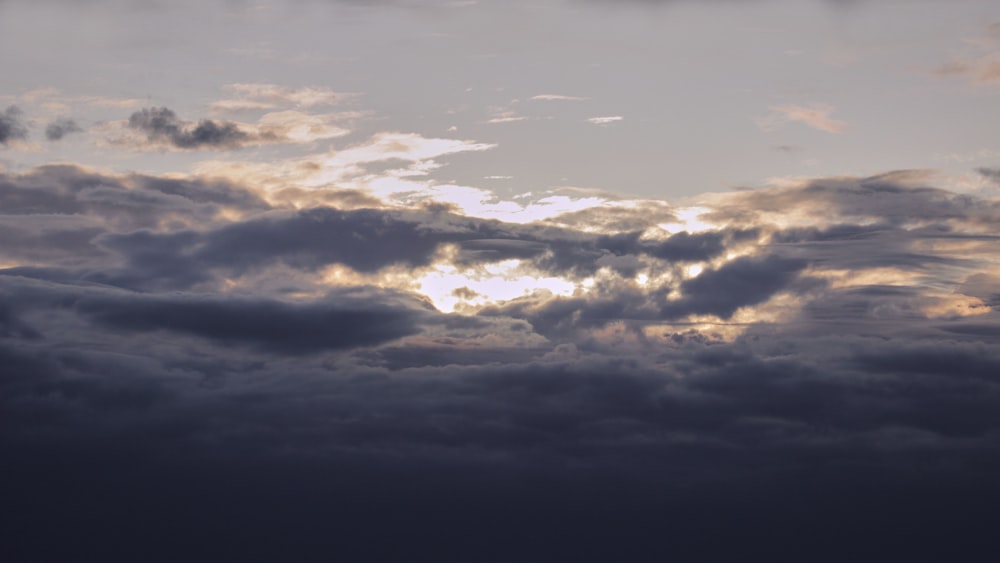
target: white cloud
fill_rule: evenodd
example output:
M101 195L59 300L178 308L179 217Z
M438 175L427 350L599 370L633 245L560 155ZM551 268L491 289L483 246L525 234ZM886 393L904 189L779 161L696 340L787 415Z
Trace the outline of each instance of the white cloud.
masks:
M596 125L606 125L620 121L624 119L622 116L600 116L598 117L593 117L586 120L589 123Z
M523 121L530 118L523 116L506 116L504 117L499 117L493 118L487 121L487 123L492 124L509 123Z
M274 190L291 187L308 188L323 188L331 186L366 190L380 197L394 199L428 189L429 180L413 180L427 175L441 165L436 159L451 154L489 150L496 145L463 140L425 137L414 133L384 132L377 134L365 141L330 153L268 162L226 161L204 161L196 167L197 173L224 177ZM388 168L382 163L392 163L394 167Z
M532 96L531 100L542 101L584 101L590 99L586 97L570 96L566 95L550 94L541 94L541 95Z

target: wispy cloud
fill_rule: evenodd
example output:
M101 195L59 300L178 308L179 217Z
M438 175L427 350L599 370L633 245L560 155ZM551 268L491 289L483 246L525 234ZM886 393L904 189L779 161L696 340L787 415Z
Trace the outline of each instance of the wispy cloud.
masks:
M530 97L531 100L540 101L584 101L590 99L586 97L551 94L541 94Z
M523 121L530 119L529 117L517 114L513 112L506 112L489 119L485 123L494 124L511 123Z
M971 84L978 86L1000 83L1000 23L994 23L986 28L985 33L979 36L967 38L963 41L964 44L958 53L949 61L941 64L931 69L930 73L935 76L947 78L952 77L966 78Z
M621 121L625 118L622 116L600 116L598 117L592 117L587 119L586 121L591 124L598 125L608 125L617 122Z
M310 108L318 106L328 106L340 103L348 94L339 93L325 87L312 87L292 88L266 83L235 83L224 87L233 93L235 97L217 101L212 104L212 109L218 111L231 111L269 109L288 106L304 108Z
M832 119L831 114L836 110L833 106L818 103L809 105L790 105L770 106L770 113L763 117L756 118L755 122L762 131L771 132L780 128L788 122L799 122L818 130L833 133L844 133L848 128L848 124L842 120Z
M991 54L966 60L951 61L932 69L931 73L936 76L945 77L964 77L969 79L973 84L980 85L1000 83L1000 53Z

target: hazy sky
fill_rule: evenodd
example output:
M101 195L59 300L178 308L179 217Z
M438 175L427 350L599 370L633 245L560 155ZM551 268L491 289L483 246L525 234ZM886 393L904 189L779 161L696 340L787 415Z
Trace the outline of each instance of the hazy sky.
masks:
M666 198L766 184L770 178L791 176L868 175L891 169L931 168L959 177L997 157L997 62L999 5L990 1L664 1L604 2L597 0L530 2L464 1L124 2L7 1L0 4L0 68L4 77L4 103L19 105L38 126L59 113L72 113L88 133L25 154L10 150L2 157L9 168L64 159L135 171L178 172L207 156L121 153L94 147L110 133L99 125L129 117L131 107L102 105L96 100L131 99L139 106L167 106L185 119L220 118L254 120L263 110L226 111L212 104L233 95L232 84L265 83L290 88L314 87L346 94L334 110L364 114L350 125L351 137L293 147L297 154L316 154L386 130L492 144L490 151L445 158L431 179L494 190L502 196L573 186ZM223 153L224 160L255 160L292 152L287 148Z
M1000 6L995 0L510 0L276 0L268 2L0 0L0 510L1 559L15 561L484 561L992 561L1000 463Z

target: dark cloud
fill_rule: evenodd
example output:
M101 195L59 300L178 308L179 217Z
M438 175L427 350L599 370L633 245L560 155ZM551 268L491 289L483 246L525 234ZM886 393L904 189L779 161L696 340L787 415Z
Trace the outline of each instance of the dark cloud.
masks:
M535 241L512 239L473 239L464 241L460 244L462 252L460 258L464 262L469 263L498 261L510 259L528 259L536 257L544 253L547 249L546 244Z
M172 534L209 527L207 546L248 530L269 530L265 537L294 538L254 548L273 555L280 548L313 560L302 541L326 554L327 526L336 521L339 532L417 526L421 538L443 522L476 535L496 524L504 541L525 549L544 522L560 517L574 560L604 560L607 534L623 534L622 525L654 528L637 536L639 561L662 540L662 526L686 532L670 550L713 556L733 555L710 538L743 530L753 537L774 525L792 526L806 514L813 524L860 532L870 524L839 520L861 504L884 519L874 547L892 535L928 523L908 511L1000 496L990 476L997 463L998 394L994 388L1000 359L994 347L943 339L918 343L887 341L878 337L806 337L758 332L736 342L710 345L692 339L670 350L668 361L653 361L643 354L585 355L573 360L545 360L511 353L505 361L480 361L459 351L456 363L416 356L422 350L399 345L385 352L391 369L356 366L276 350L284 359L252 363L223 346L200 358L196 348L162 346L175 337L165 330L137 355L131 323L159 323L174 313L156 310L151 321L97 322L88 333L8 347L0 338L0 381L5 451L16 453L0 462L21 486L5 485L7 505L20 509L20 522L54 518L72 520L87 507L90 515L69 529L112 526L138 502L143 522L119 544L126 550L168 523ZM373 553L368 541L347 535L336 539L341 553ZM738 552L770 553L769 543L747 541ZM946 517L968 527L979 520L959 509ZM460 561L480 548L470 544L441 558ZM93 302L81 311L85 321L108 304ZM890 553L910 553L913 539L906 536ZM611 508L623 512L613 522L597 516ZM587 529L603 540L568 539ZM539 522L519 522L540 510L546 514ZM43 543L42 553L57 553L60 545ZM20 492L26 483L38 485L29 498ZM54 467L73 467L70 480ZM413 510L412 520L399 521L401 511ZM433 513L435 525L417 525ZM407 560L386 554L381 560Z
M46 138L50 141L56 141L60 140L68 134L83 131L73 119L63 117L55 120L46 126L45 132Z
M380 344L417 332L415 313L367 303L313 301L302 303L240 299L201 299L190 298L130 299L99 299L83 300L76 305L77 310L97 323L124 330L154 331L158 330L194 335L227 344L245 345L280 354L300 354Z
M17 106L10 106L4 112L0 113L0 145L4 145L13 140L23 140L27 138L28 132L22 120L23 113Z
M727 320L740 308L764 302L778 292L787 289L808 264L803 260L788 259L776 256L769 256L764 258L748 257L734 259L718 269L706 271L680 284L681 297L678 301L668 302L662 309L667 318L694 314L711 314Z
M976 169L977 172L983 176L989 179L995 183L1000 184L1000 168L995 168L981 167Z
M183 121L171 110L165 107L157 108L143 108L129 116L128 126L145 134L149 142L166 144L181 149L198 149L202 148L223 149L237 148L253 140L254 136L242 130L235 123L222 121L202 120L194 124Z
M992 201L909 184L895 177L816 180L803 186L734 194L710 206L729 226L696 233L654 231L663 208L630 222L613 212L599 225L622 228L594 234L563 221L517 225L459 215L446 208L333 208L330 202L371 203L354 192L307 209L275 209L246 187L219 181L100 174L58 165L0 179L0 322L0 467L1 525L16 532L5 553L19 560L170 560L197 558L411 561L417 552L439 561L462 561L845 560L860 553L882 560L948 560L959 544L966 560L988 560L1000 455L1000 320ZM351 277L337 286L319 273L338 263L372 279L404 277L438 262L474 269L515 258L527 272L589 283L564 298L539 292L462 315L441 313L409 288L388 290ZM965 309L929 314L928 306L952 299ZM799 227L768 223L772 208ZM741 325L726 321L742 310L749 321ZM767 304L769 315L755 320L755 308Z
M686 232L680 232L657 244L646 245L645 251L650 255L660 259L685 262L692 261L703 261L716 257L725 250L725 233L716 232L693 234Z
M715 270L708 270L677 285L664 285L645 290L626 284L607 284L597 287L588 296L549 299L541 302L528 298L484 309L482 314L510 316L527 320L535 330L551 338L579 338L579 330L603 327L611 324L637 322L640 326L651 322L677 320L693 315L713 315L721 319L729 319L740 308L761 304L781 291L808 292L821 282L811 281L796 287L801 272L809 264L803 260L768 256L738 258ZM668 293L679 290L679 296L668 300Z
M44 222L64 223L69 217L88 218L93 226L99 226L108 231L154 228L169 225L176 229L183 225L214 223L223 211L247 212L267 210L270 206L259 196L245 188L221 180L161 178L141 175L115 176L96 173L71 165L52 165L34 169L22 174L0 174L0 220L5 216L32 217L31 221L39 225Z
M12 305L7 303L0 303L0 338L25 338L29 339L40 338L42 335L27 324L16 315Z
M99 227L71 224L60 228L54 224L41 231L23 226L11 221L0 221L0 238L7 247L3 253L6 258L26 262L44 261L46 263L71 263L82 264L88 261L99 260L103 253L90 241L103 232Z
M979 221L993 221L1000 210L995 202L979 200L969 195L955 193L926 185L929 175L920 171L899 171L863 178L833 178L812 180L800 186L745 192L729 200L729 204L706 215L705 220L732 221L754 220L760 213L782 213L794 209L805 212L818 218L841 217L876 219L887 225L900 226L926 221L968 220Z

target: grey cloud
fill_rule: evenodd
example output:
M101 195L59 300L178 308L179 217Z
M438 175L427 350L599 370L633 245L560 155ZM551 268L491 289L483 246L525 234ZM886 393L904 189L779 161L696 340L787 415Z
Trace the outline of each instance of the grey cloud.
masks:
M26 323L16 314L12 305L7 303L0 303L0 338L12 338L33 339L40 338L42 335L28 324Z
M974 261L957 256L951 256L922 250L935 241L944 241L950 238L988 241L992 238L986 234L981 237L959 235L946 228L935 227L906 229L887 224L859 225L831 225L825 228L794 228L774 233L772 240L777 249L785 256L807 259L830 268L858 270L893 267L911 271L935 271L943 272L947 269L974 265Z
M94 261L100 262L104 253L90 242L104 231L100 227L81 225L69 225L62 227L55 225L40 232L0 218L0 239L6 247L2 252L3 257L17 262L22 261L29 263L41 261L45 263L71 266L88 264L92 266Z
M100 246L123 255L128 261L128 269L119 273L110 272L103 278L112 283L139 288L146 282L167 283L172 279L180 287L207 279L214 270L243 275L277 264L312 272L331 264L344 264L363 273L372 273L392 265L415 268L429 265L442 244L450 242L461 243L467 247L462 256L468 260L494 261L537 253L538 245L523 241L484 241L481 237L501 235L504 231L500 223L445 216L445 224L437 224L434 215L421 212L407 212L370 209L342 210L331 208L315 208L294 212L281 212L258 217L204 232L191 230L160 233L145 231L106 235L97 241Z
M21 175L0 177L0 203L13 215L33 214L32 229L12 217L0 222L8 236L23 243L5 253L10 260L34 265L8 268L7 273L57 280L81 280L149 291L207 288L233 277L251 280L279 267L313 274L329 264L343 264L366 274L388 267L421 268L432 264L444 244L458 245L457 263L467 265L517 259L547 274L582 279L605 267L621 279L617 282L603 282L585 297L537 303L529 299L487 311L530 320L540 333L556 334L628 319L644 322L708 314L728 319L738 308L760 304L780 291L815 292L819 281L797 277L807 263L821 269L846 270L893 267L945 283L977 264L974 259L950 256L931 250L936 241L959 240L989 245L989 235L962 233L961 221L985 222L983 201L929 188L906 188L884 177L862 182L840 179L812 182L800 188L737 194L735 199L762 207L831 205L847 214L838 222L821 227L780 229L765 224L697 233L680 232L660 241L642 239L640 230L598 235L547 225L519 225L459 216L446 211L316 208L299 211L273 211L253 193L236 185L198 180L175 180L144 176L108 177L69 167L47 167ZM753 254L706 270L693 279L641 290L627 282L643 268L680 273L679 264L713 260L735 247ZM899 223L898 214L873 224L859 224L851 217L861 205L855 198L871 198L870 214L891 205L918 210L927 219L952 222L913 227ZM224 208L248 214L239 222L216 218ZM923 304L916 298L905 303L917 316ZM305 292L310 282L304 279L289 284ZM267 291L279 290L276 276ZM680 296L668 301L665 296L674 291ZM72 225L59 217L76 216ZM813 306L816 315L827 315Z
M956 289L957 292L978 298L982 300L988 305L995 308L1000 306L1000 276L992 275L984 273L978 273L970 276Z
M938 194L891 192L923 202L925 217L948 217L953 230L909 226L894 217L872 224L840 216L838 204L817 228L783 229L768 225L678 234L656 243L642 240L637 229L602 236L543 225L515 225L418 210L270 210L251 192L231 184L131 176L115 178L57 167L0 178L5 236L26 244L23 256L65 267L24 267L0 271L0 411L4 508L21 527L21 559L71 560L82 552L51 541L53 524L89 539L126 526L114 553L97 546L101 560L133 559L157 542L166 561L212 545L236 558L318 560L331 553L357 560L411 560L373 540L373 530L410 534L407 545L432 552L439 542L452 548L436 560L467 562L495 542L497 557L514 560L645 560L663 546L664 528L673 535L665 558L780 561L798 540L797 561L823 543L829 561L857 555L812 527L871 534L866 552L918 560L929 552L917 531L933 525L969 551L986 545L988 515L967 509L1000 498L993 470L1000 464L999 321L995 312L966 320L928 319L915 307L927 289L919 284L827 287L807 276L807 268L877 265L880 256L932 276L956 258L911 244L932 237L983 236L961 226L976 210ZM352 288L310 298L256 286L250 295L221 292L202 282L218 274L292 267L307 271L335 261L368 273L391 264L416 268L429 263L443 244L455 244L468 265L515 257L569 275L607 265L617 272L578 297L516 300L469 317L442 315L414 296L373 288ZM675 321L683 328L685 314L727 316L784 291L809 302L791 321L752 326L730 342L702 329L665 328L668 334L626 346L601 341L592 329L620 322L627 329ZM718 258L741 244L755 253L709 267L695 278L646 289L628 279L638 260L668 268ZM974 273L954 284L965 295L992 297L996 280ZM836 201L841 196L824 191L783 195L787 202ZM538 529L551 529L567 548L537 548ZM238 221L215 221L209 210L229 206L248 214ZM173 208L203 211L188 222L160 221ZM111 266L82 252L89 246L124 262ZM99 283L129 278L143 291L124 291ZM773 546L774 528L797 533ZM718 534L745 538L735 551ZM88 220L102 229L92 246L89 240ZM61 252L82 254L77 265L64 263ZM469 521L496 522L495 534Z
M619 322L644 324L650 322L682 319L690 315L713 315L727 320L740 308L760 304L782 291L807 292L820 282L808 281L799 288L800 274L807 265L808 261L771 255L764 257L747 257L735 259L716 269L706 271L679 284L680 297L668 301L666 297L675 287L671 285L645 290L624 284L599 286L586 297L557 298L542 302L527 298L485 309L481 314L510 316L527 320L535 330L551 338L576 338L579 330L600 327Z
M721 254L725 249L725 233L716 231L691 235L687 232L677 233L661 243L646 245L646 252L655 257L673 261L705 261Z
M706 218L710 220L729 221L752 220L760 212L780 213L795 209L805 211L818 217L829 217L832 212L838 217L865 217L876 218L887 224L897 226L922 221L970 220L977 221L991 221L996 218L1000 208L993 202L924 185L925 174L920 171L899 171L865 178L832 178L811 180L800 186L754 191L736 195L725 207L709 213Z
M96 241L101 247L123 256L127 263L124 269L95 273L91 278L116 285L133 288L167 287L181 289L209 279L219 272L235 275L251 274L271 266L282 265L310 272L331 264L340 263L362 272L371 273L393 264L415 267L428 265L442 239L431 232L422 232L420 223L400 214L375 210L342 211L329 208L317 208L291 213L285 212L263 216L208 231L182 230L166 233L143 231L107 234Z
M23 174L0 174L0 209L5 216L33 216L35 221L51 221L55 216L64 217L69 216L86 217L109 231L159 227L163 222L172 222L176 225L213 223L221 211L228 209L244 212L265 210L270 206L258 196L245 188L221 180L171 179L140 175L114 176L94 173L68 164L39 167Z
M60 140L68 134L83 131L74 119L62 117L55 120L46 126L45 132L46 138L50 141L56 141Z
M302 354L381 344L417 332L416 313L363 302L339 300L299 303L288 303L270 300L261 300L187 297L182 298L128 299L88 299L78 303L76 309L97 323L123 330L168 331L194 335L230 345L244 345L279 354Z
M976 169L977 172L983 176L989 179L995 183L1000 184L1000 168L995 168L981 167Z
M230 183L197 179L170 179L139 175L113 176L97 174L70 166L46 166L21 175L0 175L0 205L11 216L34 216L37 228L64 231L91 229L86 240L66 240L76 246L64 253L105 257L86 278L138 289L152 282L158 287L180 288L206 281L219 274L244 275L278 264L309 272L337 262L369 274L392 264L417 268L429 265L444 244L459 245L458 263L470 265L518 258L547 273L583 278L605 267L632 278L648 257L678 263L713 259L730 245L751 241L759 235L755 230L727 230L694 234L682 232L658 242L642 240L638 231L609 235L586 234L570 228L536 224L518 225L461 216L443 211L313 208L295 212L275 212L253 192ZM224 210L249 215L239 222L225 219ZM73 226L61 225L69 215L83 221ZM31 261L27 248L22 248L18 259ZM109 267L108 260L121 258L120 267Z
M28 136L28 131L22 120L23 113L17 106L10 106L4 112L0 113L0 145L4 145L13 140L25 140Z
M845 463L896 472L926 455L949 455L948 478L970 478L984 459L992 459L999 397L993 388L999 359L994 349L944 338L918 343L888 342L878 337L807 337L759 332L733 343L709 345L691 340L675 348L659 363L642 354L582 356L579 360L542 361L514 353L502 362L459 350L457 361L422 356L427 350L402 344L384 352L392 370L327 363L297 352L315 350L309 346L260 346L260 351L287 357L248 365L225 347L213 349L214 363L198 362L183 345L144 349L145 363L130 359L132 340L102 330L143 331L162 323L162 339L176 340L172 332L203 335L214 319L140 304L137 310L85 299L78 310L96 324L86 333L51 344L39 339L15 351L1 347L6 419L43 421L49 429L45 444L53 448L62 440L87 444L114 436L150 455L173 457L183 451L185 461L210 453L266 465L280 459L317 463L359 463L370 470L403 461L410 467L430 463L449 473L480 464L507 472L519 467L535 476L570 465L591 478L639 479L644 488L685 488L703 483L753 488L747 467L761 462L773 472L826 471L823 465ZM209 339L222 344L229 340L257 346L266 328L236 329L222 321ZM219 372L239 373L213 389L187 382ZM259 305L235 301L252 315ZM46 403L30 399L37 394L48 397ZM221 317L233 321L227 308Z
M155 143L162 143L181 149L197 149L201 148L222 149L237 148L255 139L252 135L240 129L236 123L203 119L194 124L183 121L171 110L165 107L157 108L143 108L129 116L128 126L145 134L148 141Z
M778 292L788 288L806 266L807 261L771 256L761 258L751 257L737 258L714 270L707 271L680 284L682 296L679 301L666 303L662 311L668 318L693 314L710 314L726 319L732 316L739 308L764 302Z
M639 208L592 208L561 214L551 220L552 222L563 225L585 224L598 226L610 231L619 232L628 232L651 227L657 224L674 222L677 218L669 206L652 202Z
M100 247L120 254L128 260L130 270L116 281L130 287L141 287L143 276L165 282L172 278L182 285L206 279L213 270L242 275L277 263L305 271L314 271L337 262L368 274L394 264L416 268L429 265L442 245L452 242L460 247L459 264L496 262L509 259L528 260L543 271L581 277L591 275L604 265L633 276L639 260L634 255L648 255L682 262L708 259L722 251L721 241L730 239L728 234L675 235L660 245L641 243L636 233L617 236L594 236L563 229L511 225L449 214L371 209L343 210L322 207L293 212L279 212L204 231L109 233L95 241ZM102 279L111 280L118 274L110 273Z
M301 344L262 335L271 328L258 324L238 329L229 323L236 308L253 317L261 304L235 301L220 309L222 320L157 306L177 299L128 298L138 305L137 311L89 297L77 303L84 319L95 323L84 338L82 333L56 343L33 340L2 370L7 384L33 377L46 383L70 415L74 404L128 403L119 391L134 369L131 385L156 416L149 419L197 449L197 436L228 436L219 447L233 451L252 445L252 456L267 458L297 451L309 457L376 461L387 448L395 459L420 460L426 455L451 463L524 463L537 468L576 460L596 471L616 471L622 459L649 484L671 466L671 454L687 469L712 467L711 462L683 452L693 446L729 459L761 458L811 466L810 457L791 462L806 451L824 461L851 456L881 463L902 462L927 447L945 450L963 440L987 440L999 422L994 411L1000 398L993 388L1000 359L992 347L940 338L920 343L887 341L876 337L810 337L762 332L733 343L708 345L691 340L669 351L669 361L654 362L643 354L582 356L579 360L540 361L530 354L514 354L501 363L457 349L458 360L414 358L427 350L402 344L384 351L392 370L333 363L303 353L346 344L336 336L318 336ZM178 346L156 346L142 352L148 361L101 372L134 343L128 332L155 327ZM92 412L104 420L49 419L62 435L85 438L88 429L127 424L130 419L106 407ZM208 349L217 363L200 365L173 333L197 335L224 346ZM243 376L226 380L222 393L184 383L207 372L236 370L242 364ZM893 427L925 433L931 444L884 443L878 433ZM237 342L286 359L245 364L224 343ZM43 415L45 406L22 400L40 388L25 386L16 391L22 402L12 413ZM305 319L292 308L278 312L275 324L288 328ZM277 433L257 431L253 419L284 430ZM196 424L170 428L175 417L193 417ZM731 478L741 473L734 468L720 472ZM310 327L328 326L318 316ZM532 458L531 451L545 451L548 455Z
M536 257L544 253L548 247L542 242L512 239L473 239L460 242L461 252L460 260L467 263L499 261L509 259L528 259Z

